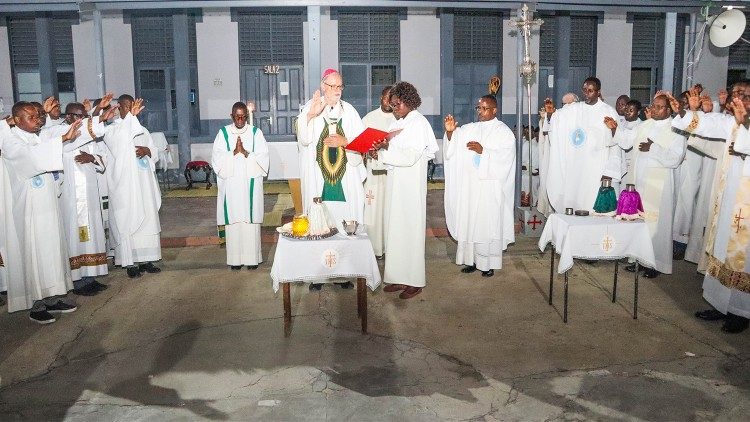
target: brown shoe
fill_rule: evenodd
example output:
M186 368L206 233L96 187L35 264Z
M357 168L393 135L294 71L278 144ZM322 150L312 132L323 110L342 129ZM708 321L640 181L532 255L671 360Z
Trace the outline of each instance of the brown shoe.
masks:
M385 292L396 292L407 289L409 287L408 286L401 284L389 284L383 288L384 293Z
M399 298L404 299L408 299L412 298L421 293L422 289L421 287L412 287L410 286L405 289L399 296Z

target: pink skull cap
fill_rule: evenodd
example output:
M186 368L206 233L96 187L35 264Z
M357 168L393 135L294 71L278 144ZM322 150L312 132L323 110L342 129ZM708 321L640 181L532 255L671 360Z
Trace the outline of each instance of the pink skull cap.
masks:
M322 75L321 80L325 80L325 78L331 74L335 73L339 73L338 70L332 68L328 68L324 70Z

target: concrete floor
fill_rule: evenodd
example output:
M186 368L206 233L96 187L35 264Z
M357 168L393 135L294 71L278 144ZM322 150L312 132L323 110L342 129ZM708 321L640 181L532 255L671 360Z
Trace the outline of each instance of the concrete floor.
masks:
M354 291L325 286L321 293L309 293L305 285L292 286L292 337L283 338L281 295L272 292L269 270L274 244L264 244L265 263L256 271L231 272L224 264L224 250L214 246L164 249L163 273L129 281L120 269L102 280L112 287L94 298L76 297L80 309L43 328L29 321L25 312L10 314L0 307L0 420L460 420L748 420L750 408L750 334L723 335L719 324L696 321L692 312L707 307L700 297L700 277L691 263L677 262L675 275L640 281L639 319L632 320L632 274L621 271L617 303L610 303L612 263L576 264L571 275L569 324L563 324L561 277L554 295L554 306L547 306L549 255L537 252L534 239L519 238L504 257L504 269L488 280L476 273L464 276L451 261L456 245L447 237L429 237L428 242L428 287L416 298L406 302L379 289L369 296L369 335L359 334ZM430 193L430 222L439 225L441 215L438 194Z

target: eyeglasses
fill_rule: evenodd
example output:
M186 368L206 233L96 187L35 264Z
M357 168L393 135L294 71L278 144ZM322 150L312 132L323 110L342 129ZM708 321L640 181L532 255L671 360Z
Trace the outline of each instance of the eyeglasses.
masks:
M248 116L246 115L232 115L233 118L237 120L247 120L248 118Z
M86 116L85 114L79 113L66 113L67 116L73 116L82 118Z
M476 106L475 105L475 110L479 112L479 111L483 111L482 112L490 110L494 108L494 107Z
M340 85L334 85L323 82L323 84L335 90L344 90L345 86L344 84Z

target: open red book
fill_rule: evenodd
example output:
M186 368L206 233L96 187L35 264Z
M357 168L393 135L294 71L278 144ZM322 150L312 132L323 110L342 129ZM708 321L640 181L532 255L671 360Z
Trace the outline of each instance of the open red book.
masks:
M367 128L358 136L345 147L348 150L354 151L365 154L372 148L375 143L388 137L388 132L387 132L372 128Z

